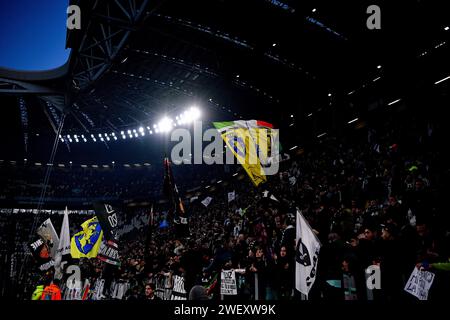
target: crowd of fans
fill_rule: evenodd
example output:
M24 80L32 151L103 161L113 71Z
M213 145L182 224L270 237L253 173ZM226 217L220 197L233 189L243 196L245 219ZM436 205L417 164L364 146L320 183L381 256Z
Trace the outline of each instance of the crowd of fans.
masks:
M108 265L96 259L83 259L79 262L84 280L89 280L92 299L237 299L243 300L301 299L295 288L295 222L297 210L301 211L322 243L319 258L316 280L308 299L343 300L365 300L369 299L395 301L414 298L403 290L410 274L415 267L427 269L436 274L429 296L430 300L448 298L450 243L450 225L444 198L449 171L440 160L440 153L421 139L421 145L407 146L370 131L367 140L355 142L329 138L313 148L298 151L282 164L278 175L268 177L268 182L254 188L242 171L237 177L231 174L218 185L189 195L185 202L188 214L190 234L186 237L177 236L174 230L173 217L167 215L166 203L155 203L152 207L128 209L123 210L122 226L127 232L122 232L119 243L121 262L120 267ZM237 295L220 296L221 270L237 270ZM381 289L367 291L365 270L372 265L380 266L381 274ZM175 172L175 179L183 195L188 195L186 186L193 187L196 181ZM35 286L48 279L39 275L27 283L26 292L30 295ZM235 200L228 201L227 193L235 190ZM208 196L213 198L207 207L201 201ZM139 193L149 186L139 182ZM181 277L183 281L180 290L176 283ZM150 192L161 194L161 188ZM85 179L75 174L73 179ZM157 179L162 183L162 173ZM16 223L31 223L24 220Z

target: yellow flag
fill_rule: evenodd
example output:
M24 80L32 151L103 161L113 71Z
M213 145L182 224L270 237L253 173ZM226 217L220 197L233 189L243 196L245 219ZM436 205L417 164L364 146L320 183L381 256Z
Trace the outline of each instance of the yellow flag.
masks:
M221 134L222 138L245 170L249 176L254 185L257 186L261 183L266 182L267 180L261 165L257 152L255 144L252 142L252 138L248 129L240 128L237 128L225 131Z
M96 216L84 222L81 226L82 230L74 235L71 240L71 254L72 258L80 258L84 257L89 258L96 258L102 241L103 236L103 232Z

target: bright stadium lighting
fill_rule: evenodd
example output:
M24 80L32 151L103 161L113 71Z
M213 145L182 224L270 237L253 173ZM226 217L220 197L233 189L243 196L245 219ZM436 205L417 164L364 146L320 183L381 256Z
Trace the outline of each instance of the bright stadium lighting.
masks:
M85 139L84 137L83 140L86 144L87 140L86 137Z
M140 127L139 130L139 132L142 132L140 133L144 132L144 128L142 127Z
M234 173L233 176L237 176L238 174L239 173Z
M166 117L162 118L158 124L158 128L159 128L161 132L169 132L172 128L172 120Z
M110 139L107 135L106 137L107 141L110 141Z
M383 66L379 65L378 64L377 69L381 69L381 67Z
M138 135L137 132L136 134L135 132L134 134L137 139Z
M400 99L398 99L393 101L389 103L388 102L388 106L392 105L402 100Z
M159 131L157 127L155 130L155 133L159 133Z
M145 136L145 132L141 132L141 136Z
M317 11L316 7L315 9L314 7L312 10L313 13Z
M98 137L102 137L102 134L99 134Z
M127 133L130 134L131 134L131 130L128 130Z
M323 134L319 134L317 137L317 138L321 138L321 137L326 135L328 133L321 133Z
M94 136L93 141L96 142L96 138Z
M353 119L349 121L348 120L348 124L350 124L354 122L358 121L358 118L354 118L356 119Z
M70 139L71 139L70 135L67 135L67 138Z
M124 135L124 131L121 131L121 135Z
M136 133L136 129L133 129L133 133Z
M201 115L201 113L199 109L196 107L194 106L190 108L190 112L192 120L194 121L199 119Z
M104 140L103 137L100 137L100 139L103 143Z
M448 76L444 78L435 82L434 84L438 84L447 80L450 79L450 76Z
M124 135L122 135L122 139L125 140L126 138L126 136Z
M446 31L448 31L450 28L449 26L447 26L443 29Z

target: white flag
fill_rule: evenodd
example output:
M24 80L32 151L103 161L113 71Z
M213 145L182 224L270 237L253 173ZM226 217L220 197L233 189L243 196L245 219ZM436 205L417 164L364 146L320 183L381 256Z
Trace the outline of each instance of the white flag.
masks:
M233 192L229 192L228 195L228 202L230 202L234 200L235 198L235 191L231 191Z
M64 266L63 261L63 256L71 254L70 249L70 245L71 241L70 238L69 221L67 207L66 207L64 212L64 216L60 233L58 249L55 255L54 261L55 273L54 277L57 279L62 279L63 275L63 270Z
M316 278L318 259L318 257L321 245L319 241L300 211L297 210L297 227L296 231L297 235L296 238L296 252L295 256L296 264L296 279L295 281L296 289L307 296Z
M201 203L206 207L209 205L212 200L212 198L210 197L208 197L204 199Z
M51 248L51 255L54 259L59 245L59 239L54 227L52 223L50 218L49 218L43 222L37 229L37 233L41 238L45 240L50 244Z
M70 245L71 241L70 238L69 221L68 212L66 207L65 211L59 239L59 244L57 252L59 254L61 254L61 256L65 255L70 254Z

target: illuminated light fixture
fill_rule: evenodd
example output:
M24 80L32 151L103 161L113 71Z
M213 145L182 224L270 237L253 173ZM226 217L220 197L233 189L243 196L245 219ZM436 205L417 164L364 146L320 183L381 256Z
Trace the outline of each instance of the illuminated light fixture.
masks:
M115 161L112 161L112 164L115 164Z
M92 165L93 168L98 168L98 165Z
M58 167L65 167L65 165L63 164L58 164Z
M124 135L124 131L121 131L121 135Z
M103 143L104 141L103 137L102 136L100 139Z
M141 132L141 136L145 136L145 132Z
M381 78L382 77L377 77L371 81L375 82Z
M204 187L207 189L210 188L209 184L208 186Z
M291 127L295 124L293 123L288 126Z
M325 136L327 133L323 133L321 134L320 134L316 137L319 138Z
M115 133L113 132L110 134L113 136L115 136Z
M158 128L159 128L161 132L169 132L172 128L172 120L166 117L162 118L158 124Z
M107 141L110 141L110 139L107 135L106 137Z
M117 141L117 137L115 136L113 137L115 141Z
M176 120L180 119L178 118L180 117L176 116Z
M351 94L355 93L355 90L352 91L347 94L349 95L353 95Z
M98 137L102 137L102 134L99 134Z
M299 146L294 146L289 149L292 150L293 150L297 148Z
M83 168L87 168L87 165L83 164L80 166Z
M142 127L140 127L139 130L139 132L142 132L140 133L144 132L144 128Z
M87 140L86 137L85 139L84 137L83 140L86 144Z
M388 102L388 106L392 105L402 100L400 99L398 99L393 101L389 103Z
M241 76L238 74L237 73L236 78L239 78Z
M136 133L136 129L133 129L133 133Z
M222 182L222 180L220 180L216 182L218 183L218 184Z
M62 138L61 137L61 142L65 143L64 142L66 141Z
M443 29L446 31L448 31L450 28L449 26L447 26Z
M358 118L354 118L356 119L353 119L349 121L348 120L348 124L350 124L354 122L358 121Z
M149 126L145 127L149 130L151 130L151 128Z
M128 130L127 133L130 134L131 134L131 130Z
M328 93L328 97L331 97L333 95L330 93Z
M155 124L154 123L153 128L156 128L158 126Z
M293 118L294 116L292 113L290 117Z
M155 133L159 133L159 131L156 127L155 132Z
M37 166L41 166L42 164L38 162L36 162L35 165Z
M237 176L238 174L239 173L234 173L233 176Z
M126 137L125 135L124 135L122 135L122 139L124 139L125 141Z
M136 134L135 132L134 134L137 139L138 135L137 132Z
M383 66L379 65L378 64L377 69L381 69L382 67Z
M310 117L314 114L312 113L311 113L306 116L309 117Z
M142 165L138 164L134 164L135 167L140 167Z
M94 138L94 136L95 135L91 134L91 138Z
M67 135L67 138L70 139L71 138L70 135Z
M144 163L145 166L150 166L150 163Z
M272 46L274 47L278 44L275 43L273 43Z
M124 167L130 167L130 165L128 164L124 164Z
M83 134L80 136L84 139L85 138Z
M109 168L109 165L103 165L103 168Z
M317 11L316 7L315 9L314 7L312 10L313 13Z
M447 80L450 79L450 76L448 76L444 78L435 82L434 84L438 84Z
M96 142L97 141L96 138L93 138L93 141Z

